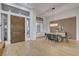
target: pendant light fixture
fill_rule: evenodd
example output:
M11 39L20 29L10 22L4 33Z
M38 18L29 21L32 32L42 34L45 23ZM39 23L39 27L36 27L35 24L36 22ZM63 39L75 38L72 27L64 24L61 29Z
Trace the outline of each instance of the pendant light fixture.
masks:
M58 26L58 23L57 23L50 24L50 27L54 27ZM55 9L56 8L52 8L52 15L51 15L53 18L53 12Z

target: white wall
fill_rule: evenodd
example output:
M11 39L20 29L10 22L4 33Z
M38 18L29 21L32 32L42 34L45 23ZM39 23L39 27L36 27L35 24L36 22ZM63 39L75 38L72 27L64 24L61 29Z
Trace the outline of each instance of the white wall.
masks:
M31 40L36 40L36 30L37 32L36 27L36 14L34 10L31 11L31 15L30 26L30 36Z
M0 42L1 40L1 25L0 27ZM1 24L1 13L0 15L0 26Z
M0 27L0 42L1 40L1 25ZM1 10L0 12L0 26L1 24ZM0 4L0 11L1 9L1 2Z
M49 26L49 22L50 22L48 18L44 18L43 24L44 28L44 33L49 33L50 31Z
M54 14L53 18L50 16L46 18L46 21L50 20L48 21L50 22L51 21L58 20L64 18L66 18L76 16L76 33L77 37L76 35L77 40L79 40L79 7L77 7L75 8L69 9L64 11L60 13ZM46 23L45 29L47 29L48 32L50 30L47 28L50 28L46 26L50 24L48 23ZM72 30L72 29L71 28L71 30ZM45 31L46 31L47 30L45 30Z

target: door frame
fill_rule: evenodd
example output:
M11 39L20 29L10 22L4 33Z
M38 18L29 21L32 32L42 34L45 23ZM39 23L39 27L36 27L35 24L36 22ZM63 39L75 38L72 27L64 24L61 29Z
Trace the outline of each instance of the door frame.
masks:
M31 18L23 15L12 13L10 13L8 17L9 25L8 23L9 28L8 31L9 33L10 32L9 34L8 32L8 38L9 39L8 42L10 45L11 43L11 15L24 17L25 19L25 41L27 41L27 27L26 29L27 25L27 18Z
M7 41L5 41L5 44L11 44L11 37L10 37L11 36L10 33L11 31L10 31L10 15L16 15L16 16L19 16L20 15L22 16L25 17L25 23L26 23L27 20L26 19L28 18L31 19L31 14L30 14L30 16L25 16L26 15L16 14L16 13L14 13L9 10L9 11L4 11L4 10L0 9L0 16L1 16L1 13L6 14L8 15L8 20L7 21L8 21L7 27L8 26L8 31L7 31L7 35L8 37L7 37L8 40ZM28 9L28 8L23 8L19 6L16 6L12 4L6 4L6 5L12 6L22 10L21 9L27 11L31 13L32 11L31 9ZM2 33L0 34L0 42L2 42L4 40L2 39ZM27 37L27 34L26 33L27 31L25 31L25 41ZM0 32L2 32L2 26L0 26L0 29L1 29ZM27 27L26 24L25 24L25 30L27 30L26 26ZM0 8L1 8L1 6L2 4L0 4ZM0 17L1 20L1 17ZM0 24L1 25L1 24Z
M10 22L11 18L10 16L12 15L17 16L21 16L25 18L25 41L28 41L26 40L31 38L27 38L27 18L31 19L30 16L27 16L19 14L13 13L9 11L6 11L0 10L1 11L0 14L3 13L3 14L7 14L8 16L8 21L7 19L8 23L7 26L8 24L8 34L7 32L8 36L7 34L8 38L7 36L8 40L4 43L9 44L11 44L11 32L10 34L11 30L10 26L11 24L11 20ZM1 39L0 41L2 41ZM1 35L1 37L2 37L2 36Z

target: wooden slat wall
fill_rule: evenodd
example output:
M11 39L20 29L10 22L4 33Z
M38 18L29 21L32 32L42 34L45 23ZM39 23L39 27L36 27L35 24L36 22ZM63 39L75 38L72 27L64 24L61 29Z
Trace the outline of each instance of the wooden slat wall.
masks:
M76 39L76 17L69 17L71 18L67 18L56 21L51 21L50 24L57 23L62 26L63 26L64 30L64 31L68 32L69 36L71 36L72 39ZM50 31L51 29L51 32L55 32L56 28L55 27L51 27Z

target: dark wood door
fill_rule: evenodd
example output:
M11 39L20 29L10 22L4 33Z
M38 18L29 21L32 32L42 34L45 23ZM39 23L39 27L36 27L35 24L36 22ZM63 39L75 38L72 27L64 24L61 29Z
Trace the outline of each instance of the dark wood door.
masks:
M25 40L25 18L23 17L15 16L11 15L11 43L13 43L20 42Z

